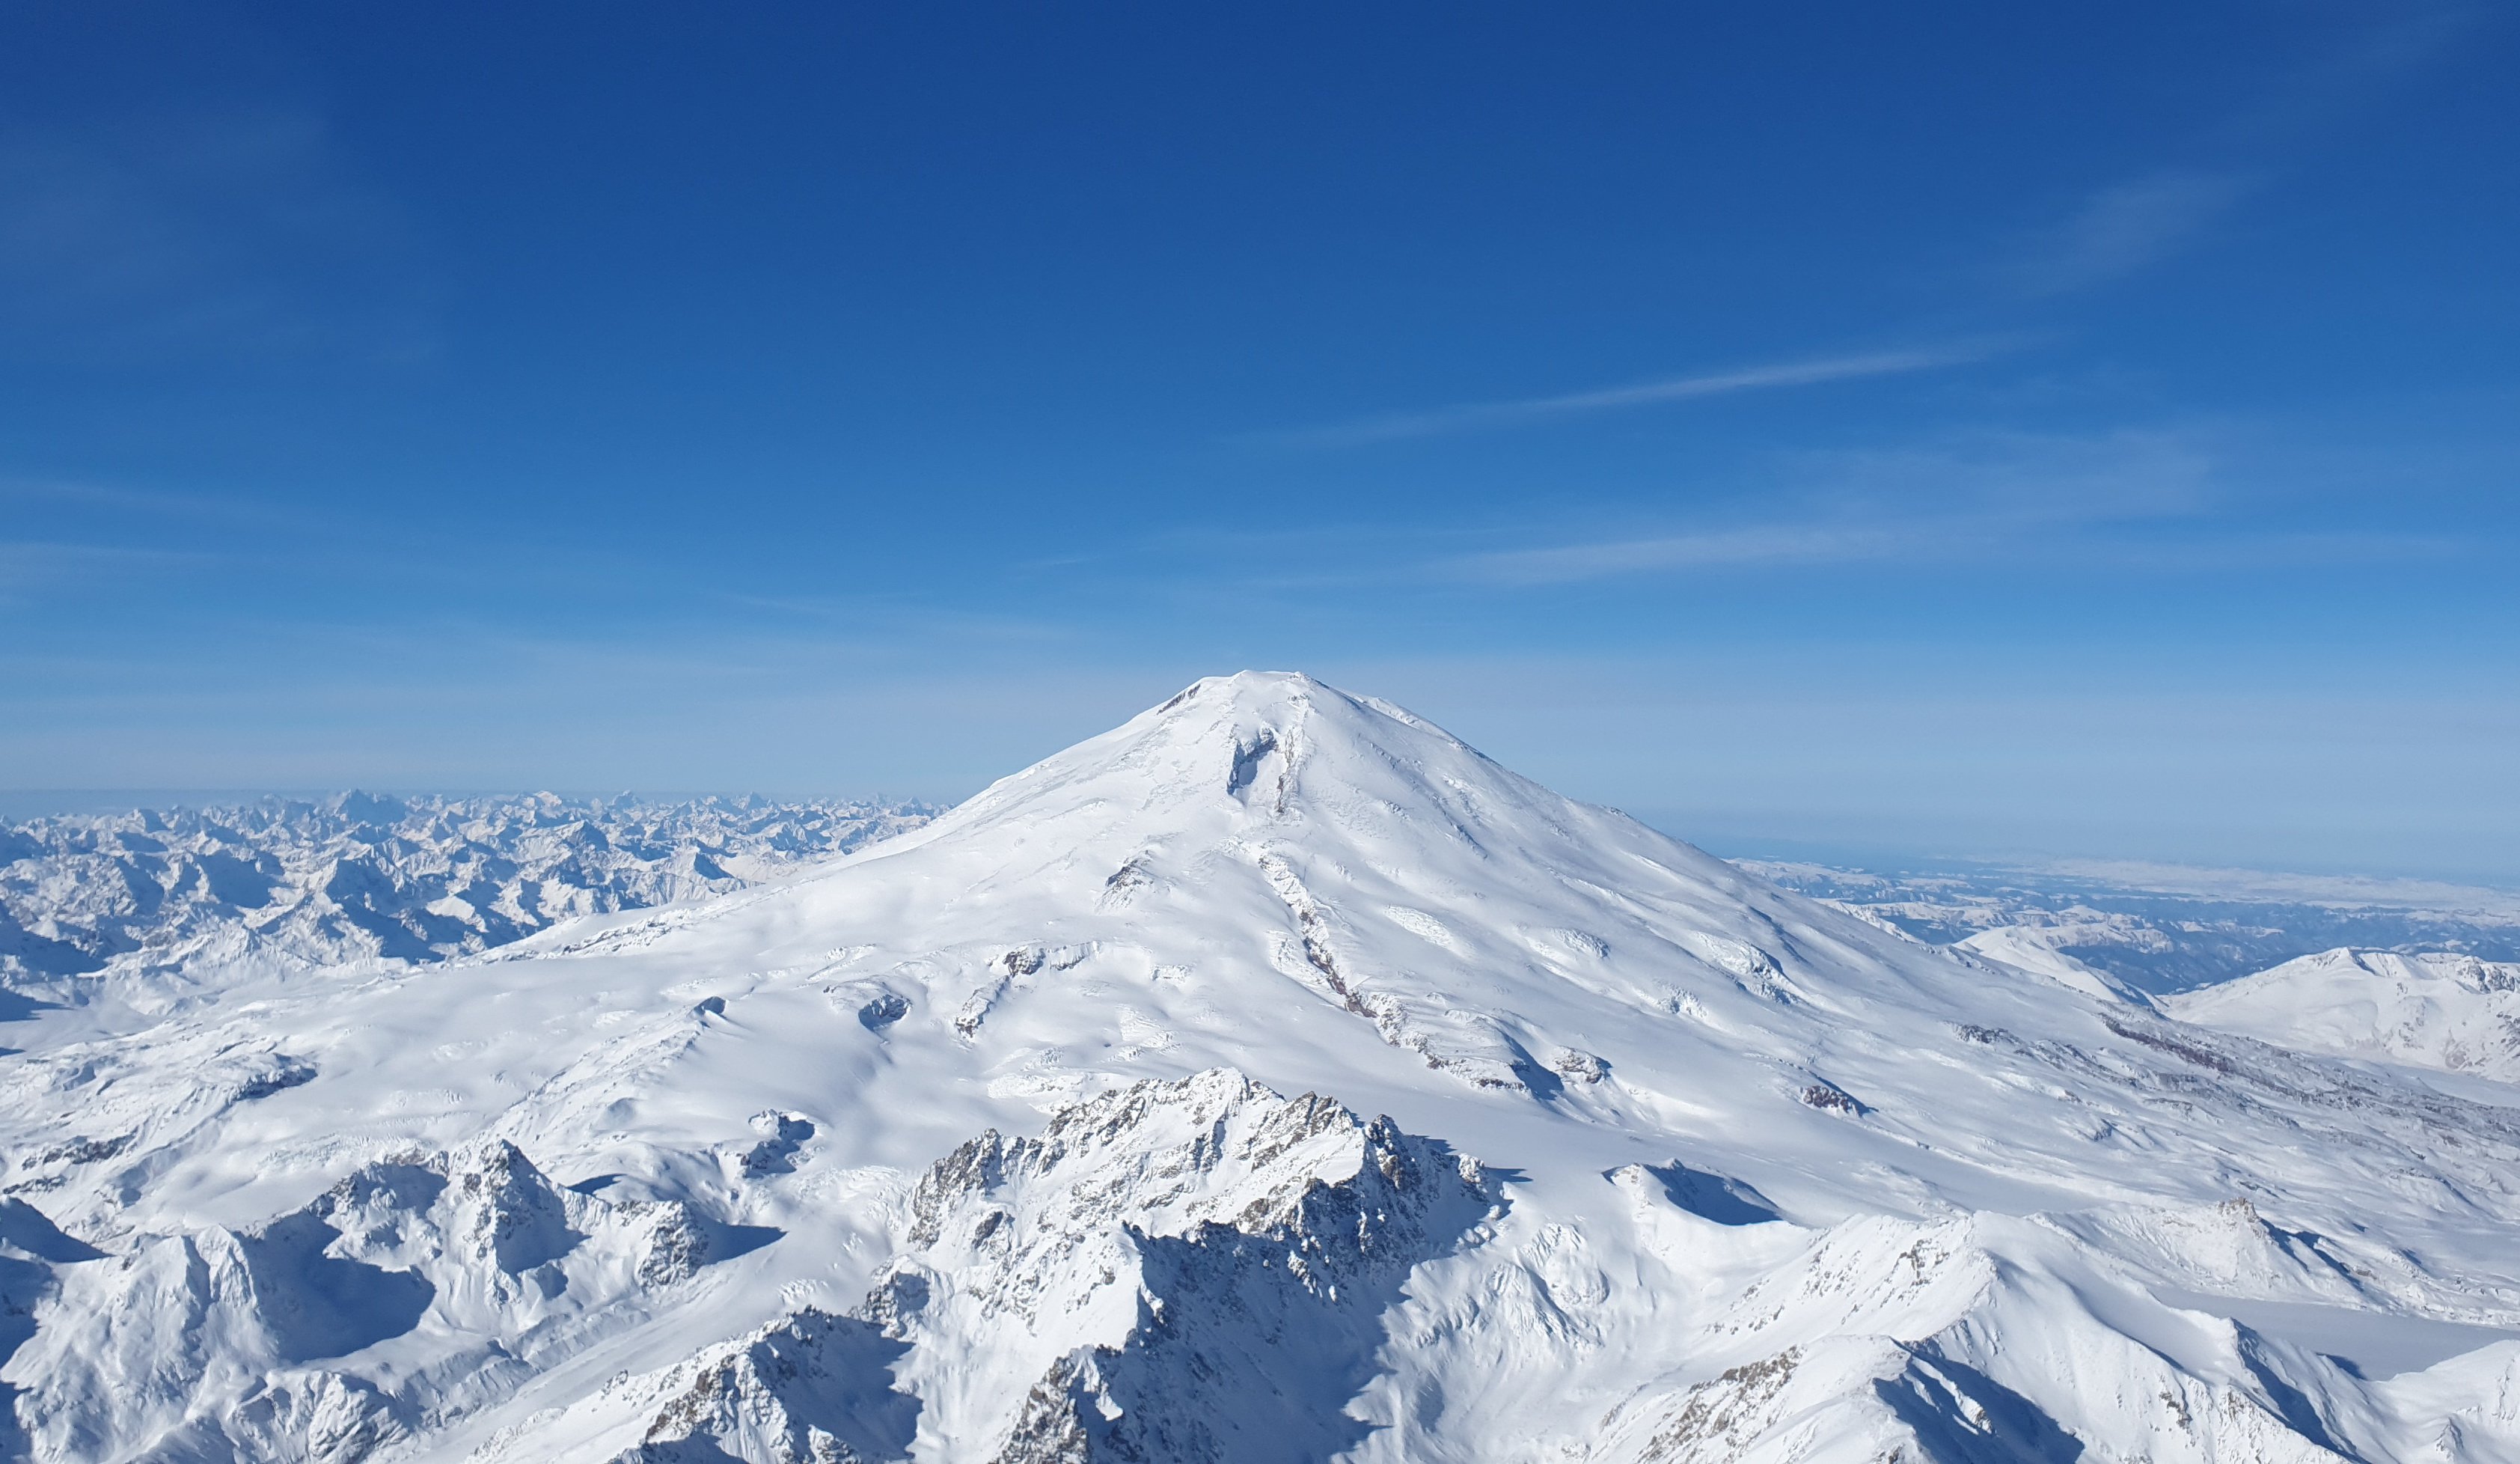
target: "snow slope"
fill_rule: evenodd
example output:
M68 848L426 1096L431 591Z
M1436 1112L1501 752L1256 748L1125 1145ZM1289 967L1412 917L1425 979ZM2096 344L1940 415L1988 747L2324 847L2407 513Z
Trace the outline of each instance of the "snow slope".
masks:
M2069 954L2064 944L2049 938L2049 931L2024 926L2001 926L1977 933L1957 943L1958 947L2090 996L2144 1004L2145 998L2132 986Z
M2488 962L2467 955L2436 952L2408 954L2341 948L2296 959L2233 983L2169 998L2164 1005L2182 1020L2300 1050L2405 1063L2520 1083L2520 964Z
M6 1269L20 1449L42 1459L812 1460L2497 1460L2520 1456L2520 1118L2041 981L1969 952L1925 946L1515 776L1408 712L1290 674L1207 679L1121 727L1010 777L932 824L821 867L698 905L584 918L479 957L237 986L183 1014L107 1033L60 1009L27 1013L0 1069Z

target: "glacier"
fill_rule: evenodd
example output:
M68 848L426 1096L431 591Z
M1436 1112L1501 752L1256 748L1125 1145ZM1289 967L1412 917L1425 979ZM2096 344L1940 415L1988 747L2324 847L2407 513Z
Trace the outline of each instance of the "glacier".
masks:
M1925 942L1519 778L1411 712L1288 672L1212 678L894 837L689 903L571 913L511 941L402 961L222 966L181 1001L29 999L0 1032L0 1348L15 1455L49 1460L1067 1461L2479 1461L2520 1458L2520 1104L2211 1027L2067 964Z

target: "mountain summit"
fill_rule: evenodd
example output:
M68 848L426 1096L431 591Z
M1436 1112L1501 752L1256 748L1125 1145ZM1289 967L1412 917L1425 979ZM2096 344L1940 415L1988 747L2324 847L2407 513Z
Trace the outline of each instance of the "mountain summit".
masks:
M0 1072L10 1188L0 1276L32 1331L0 1332L23 1452L48 1459L1005 1460L2492 1460L2520 1451L2520 1276L2509 1246L2520 1147L2515 1113L2166 1019L2138 1001L1911 939L1511 774L1421 718L1297 674L1208 678L1119 727L1005 779L930 825L790 878L698 904L582 919L487 955L399 972L275 979L117 1028L37 1012Z

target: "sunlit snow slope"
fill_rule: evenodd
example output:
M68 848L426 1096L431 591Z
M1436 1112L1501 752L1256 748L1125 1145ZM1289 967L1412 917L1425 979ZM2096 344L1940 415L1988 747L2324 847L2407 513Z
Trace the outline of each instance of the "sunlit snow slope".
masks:
M2165 1005L2181 1019L2304 1050L2398 1062L2520 1082L2520 964L2488 962L2464 954L2432 952L2409 954L2341 948L2296 959L2230 984L2167 998Z
M1012 776L930 826L800 876L695 907L585 919L469 963L272 982L160 1025L105 1032L76 1011L26 1014L0 1068L11 1208L0 1213L0 1330L23 1450L43 1459L823 1460L2500 1460L2520 1457L2520 1117L2162 1018L2139 1005L1896 935L1521 779L1407 712L1290 674L1207 679L1119 728Z

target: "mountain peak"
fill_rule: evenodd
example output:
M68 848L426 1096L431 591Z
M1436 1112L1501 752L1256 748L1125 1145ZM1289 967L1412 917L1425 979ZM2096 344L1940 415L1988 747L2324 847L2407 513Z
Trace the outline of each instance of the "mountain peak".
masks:
M1822 986L1761 903L1781 899L1724 863L1610 810L1578 803L1507 770L1422 717L1296 672L1246 672L1204 679L1123 724L1006 778L917 835L867 856L942 892L953 919L865 956L868 966L900 952L921 975L852 984L850 1000L877 1011L932 1006L976 1049L1013 1041L1018 1007L1070 1019L1054 972L1128 950L1153 969L1198 971L1205 988L1291 1021L1306 1014L1305 992L1355 1021L1340 1036L1367 1035L1473 1087L1550 1098L1609 1072L1602 1057L1530 1020L1529 996L1553 999L1567 976L1598 983L1616 971L1623 1002L1665 1012L1683 997L1650 952L1675 948L1668 924L1686 928L1677 947L1695 969L1765 1003ZM1838 939L1871 940L1874 933L1848 918L1827 916ZM976 910L1013 945L974 944ZM937 981L934 944L954 944L956 974Z
M1087 740L1000 781L940 821L937 837L1012 820L1058 819L1068 838L1087 837L1075 819L1126 826L1139 836L1246 837L1256 824L1344 819L1426 801L1461 804L1473 787L1514 802L1534 796L1564 801L1494 764L1443 730L1385 701L1352 694L1299 671L1248 671L1203 678L1105 734Z
M1229 674L1203 676L1152 709L1163 713L1195 701L1225 698L1241 703L1281 703L1333 688L1306 672L1286 670L1264 670L1249 668Z
M1177 743L1232 744L1239 756L1259 742L1298 743L1309 727L1325 740L1385 746L1417 735L1458 748L1459 742L1419 718L1380 699L1351 694L1304 672L1246 670L1230 675L1204 677L1114 731L1122 734L1140 726Z

